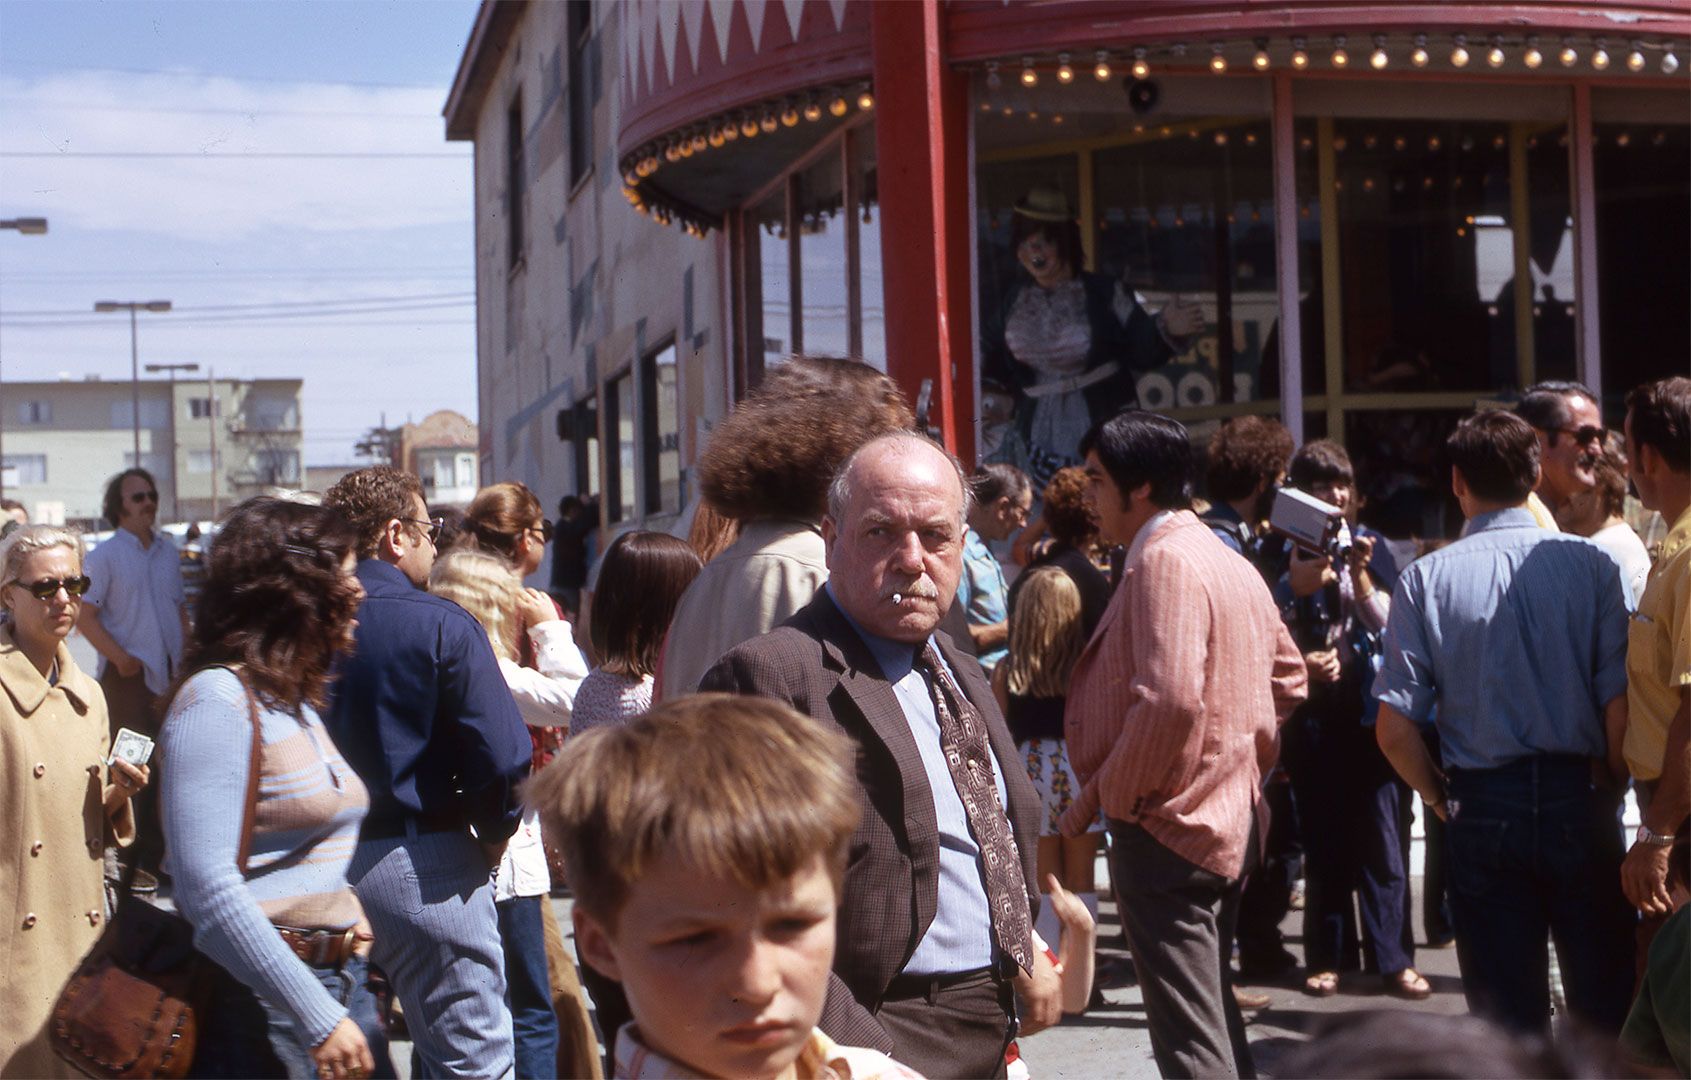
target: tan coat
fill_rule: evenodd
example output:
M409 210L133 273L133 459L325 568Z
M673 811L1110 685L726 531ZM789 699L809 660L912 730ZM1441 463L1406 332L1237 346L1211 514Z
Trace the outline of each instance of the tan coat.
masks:
M66 647L58 649L59 682L52 686L18 649L9 624L0 625L0 870L0 1019L0 1077L78 1076L50 1050L44 1028L60 989L104 928L103 853L108 843L128 843L134 828L127 804L115 822L108 822L101 803L109 738L106 703L99 685L77 667Z

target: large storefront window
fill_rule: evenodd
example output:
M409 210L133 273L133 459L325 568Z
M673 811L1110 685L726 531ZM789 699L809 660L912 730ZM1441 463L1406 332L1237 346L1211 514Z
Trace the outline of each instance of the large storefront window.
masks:
M1042 484L1057 468L1077 461L1076 444L1090 424L1131 402L1192 419L1226 414L1279 393L1268 353L1277 319L1272 158L1266 81L1171 77L1154 83L1113 83L1025 88L981 80L976 86L977 212L983 405L982 459L1017 463Z
M884 371L886 364L885 317L882 291L873 125L866 121L839 132L754 199L738 216L743 342L748 385L756 382L761 371L776 365L794 353L859 357Z
M1691 265L1685 246L1691 234L1691 100L1682 93L1592 90L1597 234L1597 266L1605 412L1612 422L1620 420L1625 391L1642 382L1672 374L1685 374L1691 351L1691 323L1686 314L1686 298L1691 295Z
M611 427L608 433L614 450L607 463L607 500L609 517L612 522L632 520L636 515L636 453L637 449L636 400L634 374L631 370L609 383L606 388L607 418Z
M645 509L648 514L672 514L681 511L682 493L676 347L672 341L659 350L644 357L641 363L643 414L641 445L645 485Z

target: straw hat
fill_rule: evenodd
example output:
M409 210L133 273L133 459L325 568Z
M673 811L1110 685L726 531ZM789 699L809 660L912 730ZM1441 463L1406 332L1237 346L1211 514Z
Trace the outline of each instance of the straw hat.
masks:
M1029 189L1013 208L1014 213L1031 220L1047 222L1068 222L1074 220L1074 215L1063 192L1054 187L1038 186Z

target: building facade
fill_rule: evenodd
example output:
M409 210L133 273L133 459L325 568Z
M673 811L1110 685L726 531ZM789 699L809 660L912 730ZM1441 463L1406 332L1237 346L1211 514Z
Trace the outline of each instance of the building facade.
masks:
M300 487L302 438L299 379L214 379L185 381L146 380L139 384L140 465L152 472L160 488L160 522L214 520L222 510L272 487ZM105 528L100 507L107 482L122 469L135 466L136 419L134 389L128 381L79 381L6 382L0 388L4 411L4 494L23 503L33 520L71 523L86 528Z
M417 423L407 423L400 428L398 443L400 460L405 468L421 478L426 501L431 508L446 506L464 508L472 501L479 486L477 462L479 437L476 424L453 410L439 410Z
M1010 460L1040 473L1062 463L1089 416L1133 400L1187 422L1200 441L1226 416L1278 415L1300 440L1328 435L1348 445L1376 510L1390 506L1393 534L1437 535L1454 527L1437 456L1444 434L1463 413L1547 378L1578 378L1598 391L1613 422L1631 385L1691 366L1684 297L1691 294L1691 101L1685 69L1691 14L1677 1L1394 3L1311 0L1125 0L1109 3L978 0L634 0L545 4L490 0L482 5L445 111L448 137L474 141L482 478L522 478L549 502L565 492L600 493L605 522L666 523L690 498L690 469L713 422L773 364L795 352L860 356L890 371L964 460ZM1035 296L1033 273L1061 260L1069 288ZM1197 308L1196 331L1171 335L1164 314ZM1030 256L1030 233L1057 247Z

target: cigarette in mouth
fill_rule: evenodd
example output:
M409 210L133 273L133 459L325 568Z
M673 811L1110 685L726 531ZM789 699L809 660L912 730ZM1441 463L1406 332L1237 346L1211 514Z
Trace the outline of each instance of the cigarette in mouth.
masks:
M901 604L903 599L903 593L895 592L891 595L890 600L895 606Z

